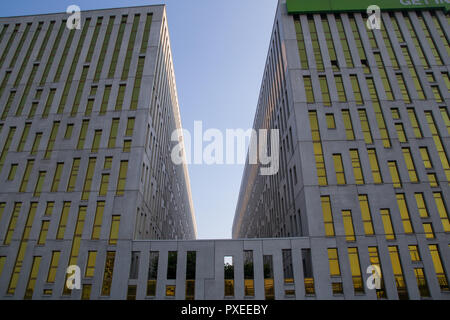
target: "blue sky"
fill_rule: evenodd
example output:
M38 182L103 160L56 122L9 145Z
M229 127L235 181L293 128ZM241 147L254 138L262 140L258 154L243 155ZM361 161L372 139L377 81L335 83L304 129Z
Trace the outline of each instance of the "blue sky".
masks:
M166 3L168 19L183 127L193 133L194 121L203 121L203 129L216 128L225 133L225 129L251 128L252 126L276 8L277 0L148 0L144 1L118 0L17 0L0 2L0 16L9 16L64 12L69 5L76 4L83 10L145 5ZM231 238L231 231L243 170L243 165L197 165L191 164L189 168L192 192L197 221L199 239L212 239Z

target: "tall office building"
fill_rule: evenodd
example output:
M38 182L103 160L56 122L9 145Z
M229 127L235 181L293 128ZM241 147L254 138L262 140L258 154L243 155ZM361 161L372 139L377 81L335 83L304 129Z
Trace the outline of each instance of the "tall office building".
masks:
M449 1L400 1L396 0L344 1L327 1L279 0L253 128L280 129L280 171L274 176L259 176L260 165L246 164L233 227L234 238L307 237L311 250L302 252L305 271L314 270L308 277L312 291L316 280L316 295L324 297L365 298L368 291L365 283L368 265L379 265L382 275L381 288L377 290L378 298L449 298L450 255L449 188L450 171L448 154L450 129L448 109L450 102ZM366 9L371 5L378 5L381 10L381 29L368 29Z
M77 265L81 267L88 282L83 288L83 296L89 296L93 285L98 291L97 295L110 296L114 273L128 272L133 240L160 239L194 239L197 235L187 167L174 165L171 159L172 142L171 135L181 124L165 7L161 5L103 10L81 11L80 29L67 27L68 13L0 18L0 297L5 298L70 297L71 291L64 287L66 266ZM35 292L36 283L41 290ZM128 278L127 274L117 281Z

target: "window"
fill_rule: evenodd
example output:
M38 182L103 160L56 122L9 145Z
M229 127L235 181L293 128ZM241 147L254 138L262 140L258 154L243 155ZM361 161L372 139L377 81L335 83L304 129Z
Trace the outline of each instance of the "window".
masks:
M98 37L103 20L103 17L98 17L97 20L93 35L91 40L87 56L85 61L87 62L91 62L95 47L96 46Z
M432 225L431 223L423 223L423 225L425 236L428 239L434 239L435 237Z
M397 108L391 108L391 113L393 120L400 120L401 118L399 111L399 109Z
M122 43L123 36L124 34L128 16L127 15L123 15L121 21L118 32L115 44L114 51L113 49L111 64L109 69L108 78L114 78L115 72L120 50Z
M323 105L327 107L331 106L331 101L328 84L326 76L319 76L319 80L322 94L322 99Z
M378 163L378 161L375 149L368 149L368 154L371 166L372 173L374 182L376 184L384 183L383 182L381 174Z
M106 85L104 91L103 97L99 114L102 115L106 114L108 107L109 99L111 91L111 85Z
M91 151L91 153L97 153L99 149L101 140L102 132L102 130L95 130L92 146Z
M405 194L396 194L397 203L399 208L400 215L403 223L404 230L406 234L410 234L413 233L413 228L411 223L410 216L405 197Z
M14 205L13 213L12 214L8 227L6 235L4 241L4 245L9 245L11 241L17 222L19 216L20 210L21 212L22 203L18 202L17 201Z
M60 251L53 251L52 254L52 256L49 268L47 278L47 283L53 283L55 282L57 270L59 265L59 261L61 253Z
M408 91L406 86L403 74L396 74L397 81L399 85L400 90L402 95L403 101L406 103L404 104L409 104L411 103L411 99Z
M88 99L86 106L85 115L86 116L91 116L94 105L95 100L93 99Z
M131 151L132 141L133 140L124 140L123 145L123 152L126 153Z
M54 206L54 202L47 202L46 207L46 209L44 215L48 217L50 217L52 215Z
M359 195L358 198L359 201L362 218L364 229L366 235L374 235L374 230L372 220L372 218L367 195Z
M378 250L378 247L374 246L375 247L368 247L368 249L370 264L379 267L380 275L379 273L380 279L380 289L376 289L377 297L378 299L385 298L387 297L385 287L384 280L382 274L382 267L380 261Z
M386 71L385 66L380 53L374 53L375 60L378 67L378 69L385 91L387 100L394 100L391 84L387 75Z
M315 103L315 101L313 89L312 85L311 78L310 76L305 76L303 77L304 83L304 87L306 95L306 102L309 103Z
M323 156L322 143L320 136L319 125L317 118L317 111L309 111L309 122L311 126L311 133L313 141L314 153L316 161L317 177L319 186L326 186L328 183L327 179L327 175L325 167L325 160Z
M131 254L131 261L130 268L129 279L137 279L138 277L139 271L140 253L141 252L135 251L134 250Z
M64 202L62 212L60 218L57 234L56 239L59 240L63 240L65 232L69 214L70 210L71 202Z
M77 89L71 111L71 117L73 117L77 115L81 99L81 95L82 95L86 80L89 68L89 66L83 66L82 74L80 80L79 80Z
M345 175L344 170L342 159L342 156L339 154L333 154L333 159L335 168L337 183L339 185L345 185L346 183Z
M446 291L446 292L450 291L448 283L448 279L445 273L442 263L438 245L432 244L433 245L429 245L429 249L432 259L436 274L437 278L441 291Z
M73 161L72 167L69 179L67 190L67 192L71 192L75 191L77 177L78 175L80 163L80 159L79 158L75 158Z
M84 148L84 145L87 133L89 122L89 120L83 120L82 125L80 132L79 140L77 145L77 149L80 150Z
M140 53L142 54L146 53L148 46L148 42L150 31L150 29L152 21L152 17L153 17L152 13L147 13L147 15L144 30L141 46Z
M425 69L429 69L429 65L425 57L421 44L418 39L419 39L416 33L414 28L413 28L411 20L407 12L404 12L403 15L405 23L411 36L411 38L419 56L420 60L422 64Z
M90 284L84 284L83 283L82 288L81 300L90 300L91 293L92 289L92 285Z
M42 257L38 256L34 256L33 259L32 265L28 281L24 298L25 300L32 299L34 291L35 285L38 275L39 268Z
M362 105L363 103L363 101L360 87L357 75L350 75L350 79L352 84L353 91L355 99L357 105Z
M170 280L174 280L176 279L177 261L177 251L169 251L168 254L167 276L167 279Z
M373 142L373 140L370 128L369 122L367 116L366 110L364 109L358 109L358 112L364 137L364 140L366 144L372 144Z
M396 123L395 126L397 132L398 138L400 143L406 143L407 141L407 140L403 125L400 123Z
M359 258L358 248L354 247L354 248L350 247L352 248L348 248L348 252L353 283L354 290L355 294L362 293L364 293L364 282L362 277L360 265Z
M334 119L334 114L326 114L326 118L327 126L328 129L336 129L335 118Z
M417 15L417 17L422 28L422 29L430 47L432 53L438 66L442 66L443 62L441 57L437 49L434 41L425 23L423 16L419 15Z
M448 114L447 109L446 107L440 107L440 112L445 124L446 125L448 134L450 135L450 119ZM450 92L450 87L448 89Z
M436 147L442 166L446 175L447 180L450 180L450 168L447 156L444 148L443 145L441 137L438 131L431 111L425 111L425 115Z
M359 153L357 149L351 149L350 152L351 161L353 169L355 180L356 185L361 185L365 183L364 178L362 171L361 166L359 155Z
M390 148L391 146L390 138L388 132L383 114L381 109L378 95L373 78L367 78L367 85L371 96L372 104L375 113L376 119L380 133L384 148Z
M349 68L353 68L354 66L351 53L346 35L341 17L338 15L335 16L337 28L343 51L347 67Z
M312 16L308 16L308 18L309 30L312 43L312 46L314 54L316 65L318 71L324 71L324 65L322 56L319 45L318 34L316 29L315 22Z
M396 161L388 161L388 165L391 175L393 186L395 188L401 188L402 186L400 178Z
M107 251L105 264L103 280L102 284L101 295L104 296L108 296L110 295L113 276L115 257L115 251Z
M15 98L16 92L17 91L11 91L9 95L8 99L6 103L0 119L0 120L5 121L8 116L11 106Z
M196 268L196 252L194 251L188 251L186 254L186 281L185 294L186 300L194 300L195 298L195 290Z
M13 181L15 177L17 171L18 165L19 164L11 164L10 170L8 176L8 181Z
M353 127L349 110L342 110L342 114L346 135L347 140L355 140L354 131L353 132Z
M435 173L427 173L428 178L430 186L430 187L435 188L433 187L437 187L439 186L438 183L437 178Z
M109 182L109 174L102 174L101 182L99 192L99 196L106 196L107 194Z
M125 134L126 137L130 137L134 135L133 134L135 123L135 118L128 118L126 131Z
M141 82L142 82L143 70L145 61L145 57L139 57L135 80L133 89L131 102L130 106L130 110L137 110L140 92Z
M428 169L432 169L433 167L432 163L430 159L427 147L420 147L419 149L423 162L425 168Z
M34 160L28 160L27 163L27 165L24 173L19 191L19 192L23 193L26 192L27 187L30 176L34 165Z
M335 233L334 232L334 226L332 212L331 208L330 197L328 196L321 196L321 202L323 214L324 223L325 231L325 235L329 237L334 237Z
M101 50L99 55L99 59L97 65L94 78L94 82L98 82L100 79L104 64L105 57L107 53L108 46L112 32L112 31L114 24L115 18L114 16L110 16L107 28L103 42Z
M134 15L133 23L130 35L129 36L129 40L126 54L122 73L121 80L126 80L128 77L130 66L132 56L138 28L139 24L140 17L139 13Z
M421 259L418 247L417 245L409 245L408 248L410 254L411 260L414 263L421 262Z
M415 193L415 197L417 205L419 212L421 218L428 218L429 216L429 215L424 198L424 197L422 193Z
M74 124L67 124L65 135L64 134L64 139L71 139L73 131Z
M42 118L48 118L49 113L50 113L54 98L56 91L56 89L52 88L51 87L45 106L42 114Z
M42 133L36 133L32 148L30 154L31 155L33 156L37 154L40 144L41 138L42 140Z
M418 287L419 291L421 297L431 297L427 282L424 272L424 269L422 268L414 268L414 272L415 274Z
M244 253L244 293L246 297L254 297L255 294L254 289L254 270L253 255L253 251L249 250L245 250Z
M391 262L398 294L400 300L407 300L408 298L408 294L405 280L404 279L402 267L399 254L398 247L396 246L389 246L388 248Z
M334 71L338 71L339 69L337 62L337 58L330 27L326 15L322 15L321 17L322 21L322 25L327 45L328 51L332 66Z
M126 86L125 84L120 84L122 85L119 85L118 93L116 102L115 111L121 111L123 107L123 103L124 99Z
M64 163L57 163L57 164L53 181L50 192L58 192L58 189L61 178L62 172L64 167Z
M347 102L347 99L343 82L343 80L341 75L335 75L335 80L338 96L338 101L341 102Z
M17 286L19 280L19 276L22 268L28 242L30 235L31 230L36 212L38 203L32 202L27 216L24 230L22 234L20 245L18 250L14 267L10 280L7 292L7 294L13 295ZM13 212L13 217L11 218L10 225L8 229L7 237L13 234L17 220L18 216L15 216L16 212ZM11 237L7 240L10 241ZM6 238L5 243L6 245ZM11 225L14 224L14 226Z
M356 240L355 235L352 217L351 210L342 210L342 214L344 226L345 233L346 237L346 241L351 242L355 241Z
M115 118L112 121L111 129L108 144L108 148L115 148L116 144L116 140L118 131L119 121L121 119Z
M158 272L158 268L159 252L153 251L151 251L150 254L149 263L148 276L147 287L147 291L146 295L149 296L155 296L156 294L156 285Z
M443 226L444 232L450 232L450 224L448 215L447 211L442 194L441 192L433 192L433 196L438 210L441 221Z
M105 204L105 202L103 201L98 201L97 204L96 211L92 233L91 239L94 240L99 240L100 238L102 222Z
M96 158L89 158L89 161L85 179L82 196L81 195L81 200L88 201L91 190L92 182L94 174L96 162Z
M117 215L113 215L112 218L110 233L109 242L110 245L116 245L118 240L119 234L120 218L121 217Z
M31 126L31 123L26 123L24 127L24 128L20 141L18 145L17 152L22 152L24 148Z
M416 183L419 182L416 171L415 167L411 153L410 148L402 148L402 152L404 157L407 169L409 174L410 180L412 183Z
M301 21L299 17L300 16L295 16L294 19L294 23L296 31L297 41L299 53L300 61L300 65L302 69L308 69L309 67L307 55L306 50L306 46L303 34L302 25Z
M126 185L126 180L128 165L128 161L121 161L120 166L118 181L117 185L116 194L117 196L121 196L125 194L124 193Z
M380 212L384 228L386 240L395 240L395 235L392 223L389 209L381 209Z
M273 259L272 255L263 255L263 263L265 267L264 274L264 283L265 299L268 300L273 300L275 297L274 279L273 268ZM233 268L234 270L234 265Z
M104 164L104 169L107 170L111 169L112 167L112 163L113 157L105 157Z
M313 272L312 263L311 253L311 249L301 249L303 269L304 283L305 289L305 293L307 296L311 296L315 295L315 289Z
M415 137L419 139L423 138L422 132L420 127L415 113L414 108L408 108L407 110L408 114Z
M337 248L328 248L328 253L330 272L330 276L335 277L340 277L341 275L341 273L339 263L338 251Z
M45 242L46 240L49 227L50 221L46 220L44 221L42 221L41 229L39 237L37 244L38 245L45 245Z

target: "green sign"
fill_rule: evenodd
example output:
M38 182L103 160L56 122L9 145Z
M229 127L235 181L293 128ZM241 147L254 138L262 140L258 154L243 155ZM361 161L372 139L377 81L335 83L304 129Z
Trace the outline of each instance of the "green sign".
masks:
M287 0L287 9L289 14L325 13L338 12L366 12L367 8L372 5L376 5L380 7L381 11L387 11L431 9L442 9L447 12L450 8L450 0Z

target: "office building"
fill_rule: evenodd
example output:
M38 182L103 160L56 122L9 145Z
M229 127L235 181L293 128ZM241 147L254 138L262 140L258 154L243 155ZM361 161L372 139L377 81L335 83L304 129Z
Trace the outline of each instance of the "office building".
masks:
M422 298L448 299L450 295L448 282L450 269L449 179L450 171L448 156L450 125L448 110L450 102L449 3L444 1L399 1L395 0L365 1L325 1L279 0L254 123L254 129L280 129L280 169L277 175L265 176L259 174L260 166L247 164L244 171L233 227L233 238L266 238L305 237L309 239L311 251L302 257L312 268L310 285L320 297L370 298L366 283L368 266L375 265L381 268L382 280L376 297L393 299ZM381 10L381 30L367 27L367 7L377 4Z
M81 11L80 29L68 27L69 13L0 18L0 295L1 299L70 298L73 293L64 286L68 265L78 265L83 272L83 296L93 296L115 296L114 283L118 286L129 276L120 277L121 272L128 273L130 260L136 258L131 249L133 241L155 239L196 239L196 228L187 167L174 165L171 159L172 146L171 135L173 130L181 128L178 100L165 7L160 5L104 10Z

